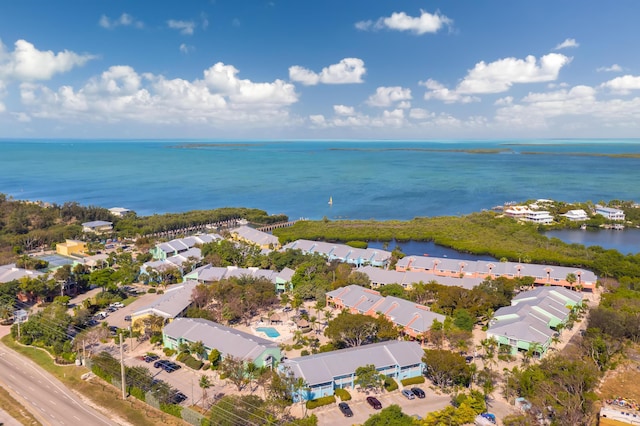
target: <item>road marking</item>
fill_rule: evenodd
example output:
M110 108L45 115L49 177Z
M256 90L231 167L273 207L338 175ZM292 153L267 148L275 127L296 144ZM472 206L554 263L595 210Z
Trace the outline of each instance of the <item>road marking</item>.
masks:
M80 418L74 415L73 416L74 418L79 421L82 420Z
M9 373L9 377L15 380L16 380L16 377L14 375L10 374Z
M53 400L49 400L52 405L57 405Z

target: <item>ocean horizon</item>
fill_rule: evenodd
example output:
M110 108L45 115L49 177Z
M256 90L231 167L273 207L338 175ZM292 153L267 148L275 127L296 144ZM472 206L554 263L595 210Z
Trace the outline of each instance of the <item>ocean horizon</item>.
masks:
M570 202L622 200L637 200L640 186L640 139L532 139L407 141L333 140L226 140L178 139L158 140L122 139L0 139L0 191L16 199L33 200L61 204L68 201L108 208L117 206L131 209L142 215L228 207L261 208L271 214L285 213L292 219L304 218L406 220L418 217L468 214L508 202L543 198Z

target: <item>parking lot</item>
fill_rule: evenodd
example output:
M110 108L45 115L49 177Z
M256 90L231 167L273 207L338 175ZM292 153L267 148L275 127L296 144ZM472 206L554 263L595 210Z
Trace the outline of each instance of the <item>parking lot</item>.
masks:
M417 415L421 417L425 417L426 413L442 409L450 404L451 396L438 394L424 385L419 386L426 393L426 397L422 399L417 398L410 400L403 396L399 390L389 393L373 394L381 403L383 408L396 404L400 406L403 412L409 415ZM371 415L376 414L380 410L375 410L364 400L368 395L349 389L353 399L347 402L354 414L353 417L347 419L340 411L336 403L329 406L321 407L312 411L318 418L318 425L353 424L363 424Z

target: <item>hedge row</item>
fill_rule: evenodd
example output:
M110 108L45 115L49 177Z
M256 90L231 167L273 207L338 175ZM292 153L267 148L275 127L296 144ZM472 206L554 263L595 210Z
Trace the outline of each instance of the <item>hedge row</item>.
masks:
M384 387L387 392L390 392L395 390L398 389L398 384L393 378L389 377L388 376L385 380Z
M339 397L341 401L346 401L351 400L351 396L349 392L345 389L341 388L339 388L335 390L335 396Z
M334 395L330 395L332 396L327 396L312 400L308 400L306 403L306 408L308 409L312 409L323 406L331 404L336 402L336 399Z
M195 370L197 370L201 369L204 364L204 362L196 359L189 354L185 352L181 352L177 357L176 360L183 363L187 366Z
M416 377L410 378L406 378L401 380L402 385L405 386L416 384L421 384L425 382L425 377L423 376L418 376Z

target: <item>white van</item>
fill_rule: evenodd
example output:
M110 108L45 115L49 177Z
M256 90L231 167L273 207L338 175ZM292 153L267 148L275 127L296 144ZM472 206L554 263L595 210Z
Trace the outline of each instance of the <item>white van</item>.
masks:
M108 313L104 311L103 311L96 313L96 318L104 320L105 319L108 317Z

